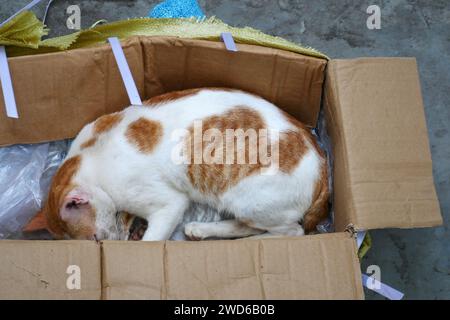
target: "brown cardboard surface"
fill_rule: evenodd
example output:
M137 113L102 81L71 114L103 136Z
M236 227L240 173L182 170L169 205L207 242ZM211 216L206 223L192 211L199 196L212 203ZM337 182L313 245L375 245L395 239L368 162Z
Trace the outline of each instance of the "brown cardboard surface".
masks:
M238 52L231 52L226 50L223 43L210 41L185 39L170 37L143 37L141 39L145 55L145 86L147 98L166 92L188 88L205 87L225 87L236 88L260 95L296 117L309 126L315 126L320 106L326 60L301 55L281 50L251 45L237 44Z
M103 278L103 299L290 299L362 299L363 295L359 262L356 253L355 241L346 232L295 238L284 238L253 240L184 242L158 242L160 243L106 241L102 243Z
M118 299L163 299L166 295L164 285L164 242L104 241L102 244L102 277L103 299L111 300Z
M43 241L1 240L0 245L0 299L100 299L101 295L100 264L100 246L94 242L86 241ZM81 288L69 290L66 285L67 280L70 275L66 272L69 265L76 265L80 267Z
M109 45L103 46L62 52L12 58L8 59L20 119L7 118L2 97L0 101L0 145L6 145L20 143L33 143L74 137L83 126L104 114L120 110L130 104L115 60ZM122 42L123 49L140 94L144 95L144 80L142 52L139 40L135 37ZM0 87L0 97L3 96Z
M419 80L415 58L365 58L350 60L332 60L328 66L328 76L325 96L329 131L333 141L335 161L334 189L336 229L343 230L350 222L358 229L370 229L392 227L400 227L405 228L435 226L441 224L442 220L433 180L432 165Z
M220 42L160 37L135 37L122 42L124 52L142 99L169 91L197 87L223 86L245 90L261 95L311 126L315 125L319 111L326 60L274 49L250 45L238 45L239 52L228 52ZM21 143L34 143L75 137L83 126L104 114L119 111L130 104L110 47L107 43L102 46L45 54L12 58L8 59L20 118L16 119L7 118L4 108L4 101L0 98L0 146Z

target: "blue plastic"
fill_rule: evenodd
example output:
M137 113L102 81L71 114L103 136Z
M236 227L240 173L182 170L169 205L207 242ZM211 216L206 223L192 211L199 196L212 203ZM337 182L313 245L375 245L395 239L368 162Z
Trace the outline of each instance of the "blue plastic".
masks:
M157 5L150 11L148 16L152 18L187 18L192 17L201 18L205 17L203 12L196 0L167 0L162 2Z

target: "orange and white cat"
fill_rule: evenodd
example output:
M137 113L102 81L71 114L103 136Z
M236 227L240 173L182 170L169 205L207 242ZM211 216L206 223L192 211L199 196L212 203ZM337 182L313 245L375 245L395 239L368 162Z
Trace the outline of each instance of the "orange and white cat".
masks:
M127 211L147 220L149 224L142 240L165 240L169 238L192 202L203 204L230 215L232 219L213 222L189 222L183 230L189 239L203 239L212 237L233 238L260 234L298 236L314 230L317 223L327 216L328 194L328 182L326 158L308 129L274 105L257 96L236 90L212 88L179 91L159 96L146 101L146 106L131 106L119 112L103 116L84 127L73 142L67 157L54 177L45 206L26 229L45 227L58 239L124 239L125 235L118 226L117 212ZM251 142L258 141L259 150L252 150ZM236 132L245 134L242 140Z

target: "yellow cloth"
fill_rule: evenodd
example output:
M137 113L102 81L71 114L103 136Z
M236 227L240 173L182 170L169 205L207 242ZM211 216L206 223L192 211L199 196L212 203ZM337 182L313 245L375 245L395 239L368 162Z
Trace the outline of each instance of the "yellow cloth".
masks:
M321 58L328 59L326 55L312 48L299 45L279 37L271 36L249 27L242 28L232 27L213 17L206 19L198 20L194 18L166 18L162 19L146 18L129 19L96 26L92 28L70 34L41 41L41 37L48 33L44 25L30 11L24 11L0 28L0 45L7 45L8 56L14 56L52 52L90 46L105 43L108 37L117 36L120 40L132 36L173 36L185 38L200 39L216 41L221 41L220 36L221 32L231 32L236 43L251 44L275 48Z
M43 23L37 19L33 13L29 11L24 11L0 27L0 45L22 47L32 48L37 49L42 37L47 34L48 30L44 28Z
M366 232L366 234L360 247L358 251L358 255L359 259L362 259L372 246L372 240L370 235L369 232Z

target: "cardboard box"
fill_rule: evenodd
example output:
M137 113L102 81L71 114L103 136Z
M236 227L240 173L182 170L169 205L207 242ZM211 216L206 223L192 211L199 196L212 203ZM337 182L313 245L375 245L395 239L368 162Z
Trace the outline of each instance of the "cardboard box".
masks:
M146 98L169 91L194 87L219 86L238 88L261 95L310 126L315 126L321 104L323 104L334 155L334 185L335 233L291 238L252 240L187 242L123 242L105 241L100 244L84 241L0 241L0 298L175 299L363 299L360 268L355 241L348 229L365 230L380 228L414 228L440 225L442 221L432 175L432 166L416 61L412 58L370 58L329 61L274 49L250 45L238 45L239 52L226 51L222 43L166 37L136 37L123 42L124 51L141 95ZM9 59L20 119L8 119L4 112L0 112L0 145L31 143L74 137L83 126L103 114L119 110L128 105L128 99L109 46L104 46L40 55L19 57ZM68 265L80 265L81 289L66 289Z

